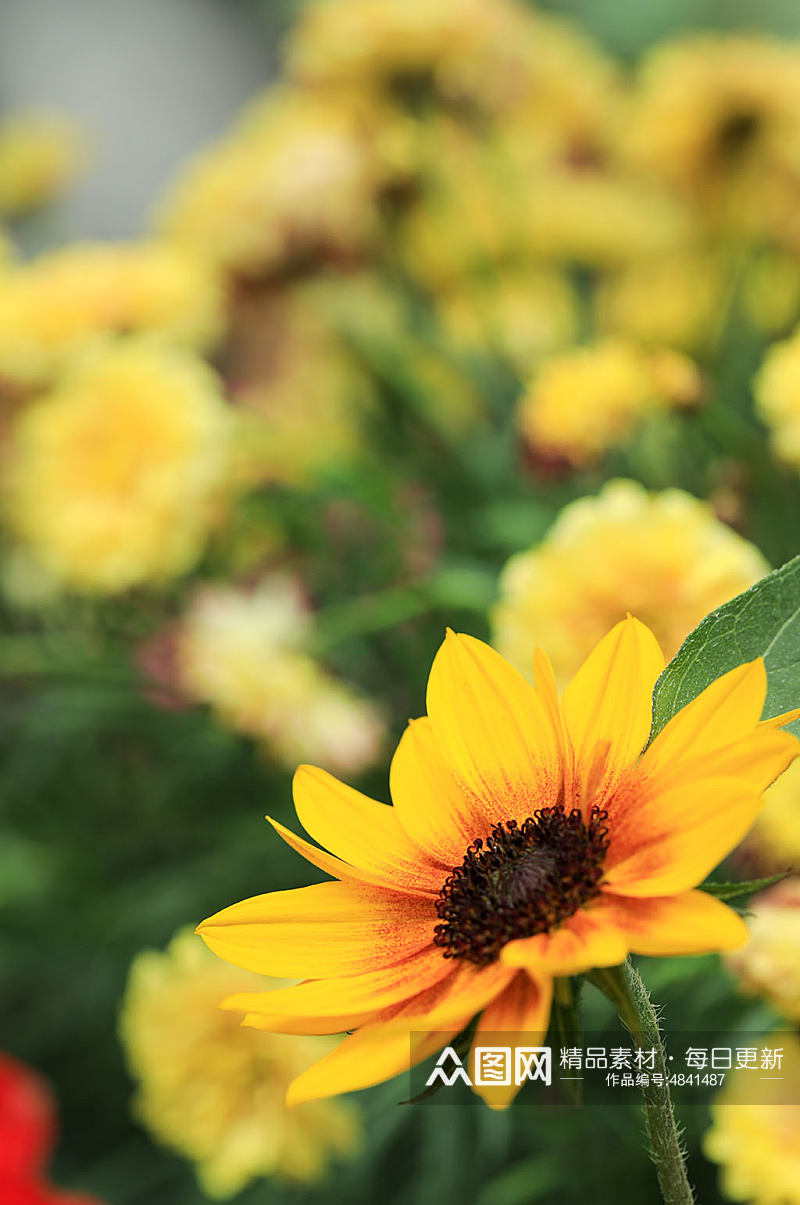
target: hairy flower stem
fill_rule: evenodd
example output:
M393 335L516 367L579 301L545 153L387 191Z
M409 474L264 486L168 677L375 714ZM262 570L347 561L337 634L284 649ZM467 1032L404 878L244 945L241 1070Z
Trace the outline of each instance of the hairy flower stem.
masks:
M664 1205L694 1205L695 1197L687 1176L684 1152L675 1118L668 1082L669 1073L657 1014L644 983L630 961L619 967L594 970L588 977L615 1005L622 1021L639 1047L655 1051L654 1071L663 1077L661 1086L652 1083L643 1090L643 1106L651 1156L655 1165Z

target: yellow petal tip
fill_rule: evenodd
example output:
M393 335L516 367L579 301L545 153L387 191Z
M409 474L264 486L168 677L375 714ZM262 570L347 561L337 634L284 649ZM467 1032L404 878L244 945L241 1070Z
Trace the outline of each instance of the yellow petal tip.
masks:
M770 717L760 722L764 725L779 729L792 722L800 718L800 708L796 708L772 717ZM791 733L787 733L786 735L798 739Z
M241 1011L241 1005L237 1004L237 1000L239 1000L239 994L235 994L223 998L219 1003L218 1007L223 1010L228 1011ZM244 1024L244 1019L242 1023Z
M296 782L300 777L313 772L319 768L306 763L302 763L296 767L293 777L293 782Z
M302 1093L302 1089L298 1089L296 1086L300 1080L295 1080L289 1086L286 1092L284 1101L286 1109L292 1109L305 1102L307 1098Z

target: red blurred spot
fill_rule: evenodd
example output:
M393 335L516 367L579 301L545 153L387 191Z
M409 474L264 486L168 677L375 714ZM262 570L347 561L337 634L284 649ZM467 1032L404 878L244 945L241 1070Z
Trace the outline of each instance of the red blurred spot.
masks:
M100 1205L95 1198L61 1191L47 1182L43 1175L56 1138L56 1111L51 1091L43 1079L23 1064L0 1052L0 1205Z
M23 1177L28 1179L43 1169L53 1145L56 1131L55 1110L50 1092L45 1082L24 1066L4 1054L0 1054L0 1181Z

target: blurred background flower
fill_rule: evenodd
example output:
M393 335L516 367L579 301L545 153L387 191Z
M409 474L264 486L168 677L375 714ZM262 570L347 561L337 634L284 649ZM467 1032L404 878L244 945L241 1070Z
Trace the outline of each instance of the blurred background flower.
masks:
M709 1158L719 1165L722 1188L726 1199L756 1205L793 1205L800 1200L800 1158L798 1154L797 1135L800 1124L800 1106L797 1102L794 1078L774 1081L760 1089L758 1103L753 1103L753 1088L748 1079L748 1070L733 1072L712 1108L712 1125L705 1136L704 1149ZM797 1072L798 1038L780 1035L787 1047L787 1063Z
M757 411L769 430L772 445L777 455L795 468L800 466L800 338L796 335L770 347L754 382L754 387Z
M352 1156L357 1149L359 1130L356 1109L340 1102L318 1102L287 1111L282 1100L289 1082L335 1043L323 1039L293 1036L285 1040L241 1026L238 1018L219 1008L221 1000L231 993L264 987L265 979L225 965L207 952L200 939L188 930L175 935L165 951L145 950L134 959L120 1017L120 1033L137 1089L134 1108L137 1117L155 1136L195 1162L200 1183L210 1197L234 1197L252 1178L267 1175L304 1184L322 1178L332 1157Z
M541 544L511 557L499 580L499 599L493 611L494 644L526 676L532 675L532 649L536 644L549 652L558 678L566 684L604 633L629 611L650 625L667 657L671 657L688 634L707 613L756 582L769 568L757 549L716 519L708 505L677 489L650 494L636 482L619 480L608 483L596 497L582 498L565 507Z
M222 336L224 318L221 287L208 261L186 254L171 244L152 242L132 243L89 243L72 245L9 267L3 278L0 299L0 390L29 392L45 387L69 366L70 359L103 333L153 332L180 346L209 350Z
M800 129L800 86L798 82L798 47L769 37L692 35L663 44L645 57L632 101L628 139L630 153L636 162L695 201L699 218L714 230L735 231L750 237L771 236L797 247L792 198L798 184L797 140Z
M16 216L51 202L70 184L83 165L85 148L83 132L77 124L60 112L29 111L10 115L0 122L0 216Z
M800 878L792 878L784 881L754 899L749 925L750 939L747 945L727 959L743 990L764 997L784 1019L800 1020Z
M567 351L545 360L520 404L518 421L522 437L528 446L535 462L579 468L601 458L606 451L628 441L640 423L664 407L692 405L699 400L700 382L692 364L675 353L643 351L632 343L609 339L590 346Z
M738 853L740 863L757 873L767 874L784 872L788 869L800 869L800 773L791 766L765 794L765 805L755 824Z
M712 1106L712 1125L704 1137L705 1153L720 1166L721 1185L727 1198L762 1205L800 1200L800 1161L797 1143L800 1109L796 1094L800 1049L796 1030L787 1032L787 1021L795 1025L800 1018L800 878L786 879L753 899L749 918L750 940L742 949L725 957L743 993L761 998L783 1019L779 1035L783 1055L781 1076L761 1079L756 1087L748 1078L748 1070L732 1072ZM768 797L780 788L780 780L768 793Z
M7 513L10 529L55 583L111 593L148 579L162 580L186 570L196 559L223 500L227 464L228 418L214 374L201 362L176 349L154 343L127 340L96 346L77 359L52 392L43 394L19 414L13 426L7 451Z
M291 770L300 762L311 761L343 773L357 774L375 761L382 748L384 730L379 708L327 673L308 652L312 641L312 615L298 581L277 574L256 583L250 589L205 585L190 600L177 635L177 684L189 697L211 705L224 721L236 730L261 740Z

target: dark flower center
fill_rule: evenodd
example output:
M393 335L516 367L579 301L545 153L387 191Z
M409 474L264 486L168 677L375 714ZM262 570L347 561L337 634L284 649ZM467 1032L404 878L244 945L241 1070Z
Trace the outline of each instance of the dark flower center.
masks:
M461 866L456 868L443 885L435 908L441 923L435 927L434 944L443 949L445 958L461 958L482 966L494 961L507 942L545 932L565 921L597 892L608 844L607 813L593 806L587 823L578 809L541 808L519 826L514 820L495 825L485 842L479 838L470 846Z
M717 133L717 145L720 156L725 160L737 159L755 143L762 126L762 120L757 112L746 110L731 110L720 123Z

